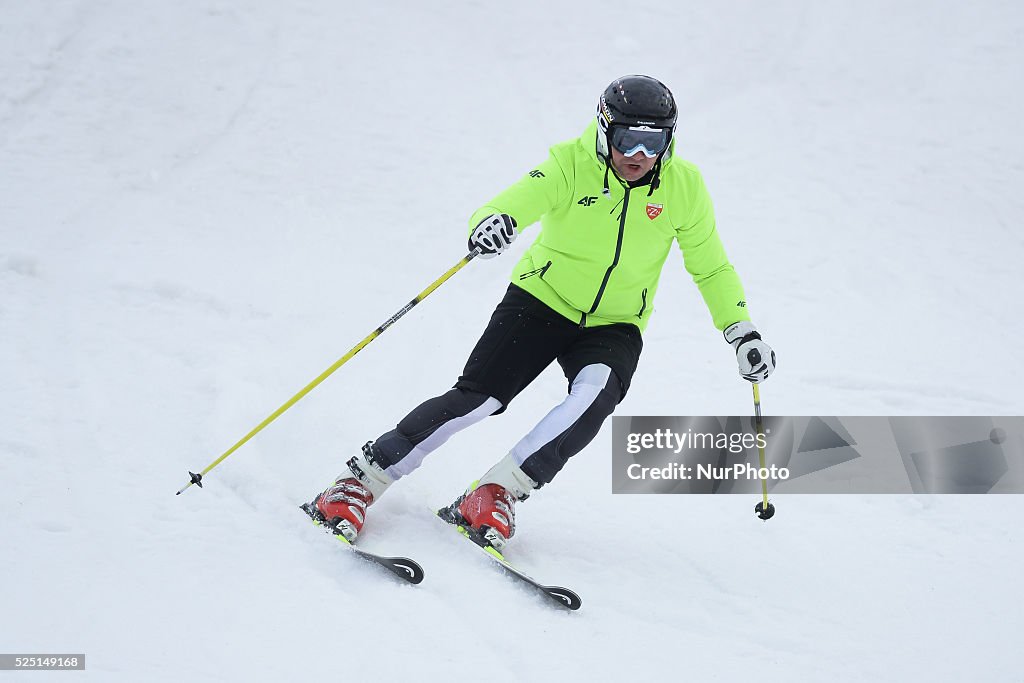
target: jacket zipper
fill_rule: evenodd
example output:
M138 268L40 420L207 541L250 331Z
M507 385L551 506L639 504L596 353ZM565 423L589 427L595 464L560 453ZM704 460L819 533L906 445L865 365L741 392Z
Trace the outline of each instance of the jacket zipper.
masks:
M617 265L620 257L625 225L628 209L629 196L631 188L627 187L624 195L622 211L620 215L619 227L615 252L613 261L606 271L598 292L591 308L588 313L593 314L596 310L602 297L611 274ZM580 325L582 328L585 324L585 313Z
M546 271L552 266L552 262L550 259L543 267L521 274L519 277L520 280L524 280L535 275L539 275L542 279Z
M647 303L646 298L648 290L647 288L644 288L642 292L642 306L637 316L637 317L641 319L646 309Z

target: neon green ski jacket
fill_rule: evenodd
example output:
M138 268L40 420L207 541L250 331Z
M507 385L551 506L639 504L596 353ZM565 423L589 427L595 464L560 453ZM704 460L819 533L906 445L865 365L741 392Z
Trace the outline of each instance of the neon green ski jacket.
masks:
M741 282L728 260L717 231L711 201L698 168L674 155L675 140L662 162L659 186L648 196L650 185L630 188L612 172L606 174L606 164L596 153L597 121L593 121L579 138L554 145L543 163L474 212L469 222L471 232L482 219L497 212L513 216L520 232L540 219L541 231L512 272L511 281L569 319L586 327L630 322L643 331L649 321L661 272L674 240L683 252L685 267L697 285L710 312L715 326L720 330L736 322L749 319Z

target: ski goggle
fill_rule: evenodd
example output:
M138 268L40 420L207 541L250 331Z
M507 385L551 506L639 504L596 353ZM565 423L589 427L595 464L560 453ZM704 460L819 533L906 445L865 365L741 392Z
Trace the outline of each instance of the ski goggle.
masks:
M611 145L625 156L632 156L639 151L643 152L646 157L653 158L664 152L668 145L671 131L664 128L656 129L645 126L626 127L626 126L611 126L609 137Z

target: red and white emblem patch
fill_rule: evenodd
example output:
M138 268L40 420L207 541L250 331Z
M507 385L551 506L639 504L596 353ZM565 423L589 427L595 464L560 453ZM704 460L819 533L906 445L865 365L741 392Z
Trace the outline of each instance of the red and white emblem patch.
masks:
M663 209L663 205L648 202L646 209L647 216L652 220L659 216Z

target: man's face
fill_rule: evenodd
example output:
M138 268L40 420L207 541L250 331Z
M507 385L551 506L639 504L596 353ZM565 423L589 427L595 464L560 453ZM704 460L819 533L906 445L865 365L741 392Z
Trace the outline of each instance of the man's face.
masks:
M613 147L610 149L612 165L614 169L620 178L628 182L632 182L638 180L652 170L658 158L648 158L643 152L638 150L631 156L626 156Z

